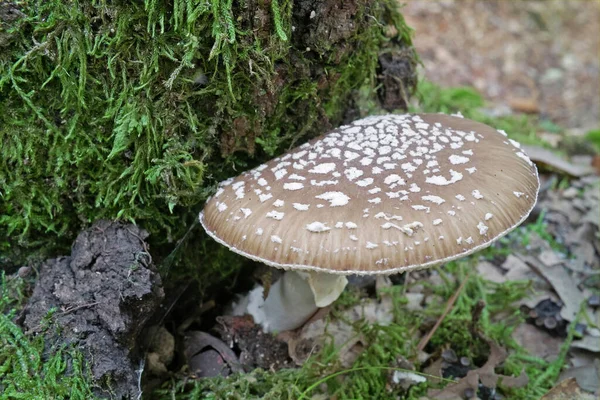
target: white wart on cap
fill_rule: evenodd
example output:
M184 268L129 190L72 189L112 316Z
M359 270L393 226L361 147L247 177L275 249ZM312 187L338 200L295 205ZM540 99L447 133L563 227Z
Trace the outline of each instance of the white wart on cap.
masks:
M221 183L216 194L209 200L200 216L200 222L210 235L233 251L275 267L345 274L366 274L395 273L424 267L458 258L483 248L524 221L535 204L539 183L536 167L515 141L507 138L505 133L483 124L457 117L438 114L372 116L338 128L240 176Z

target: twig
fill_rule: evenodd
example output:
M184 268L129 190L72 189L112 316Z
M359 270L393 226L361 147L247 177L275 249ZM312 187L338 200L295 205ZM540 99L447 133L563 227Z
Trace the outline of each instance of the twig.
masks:
M97 302L88 303L79 305L78 306L70 307L59 313L57 313L57 315L62 316L78 310L80 309L94 306L100 303L100 302L97 301Z
M417 347L417 351L422 351L428 343L433 335L439 327L452 308L458 297L462 291L467 281L469 276L467 274L456 291L449 299L443 312L438 319L433 327L428 333L427 335L422 338Z
M135 237L139 240L143 247L144 251L149 257L150 258L149 263L152 263L152 258L148 249L147 244L141 237L132 231L128 228L125 229L131 234L131 235Z
M97 302L81 304L77 306L68 307L64 310L55 314L57 316L63 316L76 311L83 308L92 307L101 303L98 300ZM29 334L36 332L42 327L42 321L40 321L40 323L28 329L27 329L26 333Z
M410 283L411 277L411 271L407 271L406 273L402 291L402 295L405 295L408 289Z
M472 332L477 332L477 326L481 318L482 314L483 311L486 305L485 301L481 300L479 300L475 305L472 310L471 315L471 326L470 328Z

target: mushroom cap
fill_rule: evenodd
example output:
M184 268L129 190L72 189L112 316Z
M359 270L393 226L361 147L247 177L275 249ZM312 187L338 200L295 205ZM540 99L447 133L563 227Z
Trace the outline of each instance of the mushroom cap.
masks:
M199 220L209 235L233 251L277 268L309 270L340 274L389 274L423 268L461 257L482 249L523 222L535 204L539 187L538 171L517 142L507 138L506 133L462 117L439 114L408 114L371 116L333 130L239 176L220 183L216 194L208 200Z

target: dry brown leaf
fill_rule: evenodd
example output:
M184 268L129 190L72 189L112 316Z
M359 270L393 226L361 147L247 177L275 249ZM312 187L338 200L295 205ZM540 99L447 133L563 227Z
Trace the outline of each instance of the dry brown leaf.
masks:
M541 147L528 145L521 145L531 160L538 164L542 164L551 168L575 177L582 177L582 176L594 174L595 170L593 167L573 164L565 160L550 150Z
M507 270L505 277L506 280L529 280L534 279L537 275L530 267L519 258L513 254L509 254L506 259L502 265L503 269Z
M328 322L324 318L305 325L299 332L287 332L286 335L279 335L279 338L287 342L289 355L297 365L301 365L313 354L318 351L325 345L327 341L333 341L334 347L338 349L338 357L344 367L349 367L359 355L365 344L362 336L355 331L352 325L340 319L336 319Z
M440 357L426 367L423 372L428 375L428 379L431 383L436 384L440 383L442 379L437 379L442 377L442 369L443 359Z
M543 400L593 400L596 398L592 395L584 392L583 393L577 382L575 378L570 378L561 382L553 388L540 399Z
M481 261L477 266L477 271L480 276L489 281L496 283L503 283L508 279L502 273L498 267L492 263L488 261Z
M526 323L521 323L513 332L512 336L518 344L527 350L532 355L547 360L555 358L560 352L560 348L563 342L563 339L551 336L549 333L530 324Z
M579 387L585 391L592 393L599 393L600 387L599 388L600 376L600 359L595 359L593 363L577 367L567 369L560 374L558 380L560 381L569 378L575 378Z
M514 111L531 114L535 114L539 113L539 104L535 98L511 98L508 100L510 106Z
M198 377L228 376L232 372L244 372L235 353L224 343L219 339L207 333L199 331L191 331L186 334L184 345L184 354L190 370Z
M550 283L564 304L560 314L563 319L570 321L574 320L582 304L586 300L583 293L579 289L576 283L571 276L561 264L553 267L548 267L534 257L529 255L521 255L520 258L533 268Z
M569 353L568 352L569 360L568 364L574 367L578 367L593 364L596 359L598 359L597 355L588 351L574 348L570 348Z
M560 257L559 256L556 251L550 250L543 250L538 257L546 266L551 267L555 265L563 263L564 260Z
M537 292L517 302L519 305L526 306L530 309L534 308L541 302L545 300L550 300L557 304L561 303L560 299L552 292L550 288L547 291L545 290Z
M585 350L590 351L596 353L600 353L600 338L591 336L586 334L581 340L577 340L573 341L571 346L576 348Z
M490 354L486 363L481 367L477 369L469 371L466 376L460 379L457 383L448 385L443 390L429 390L428 395L434 399L443 400L451 400L464 398L465 390L470 389L476 393L480 382L485 386L489 388L495 388L499 384L505 387L514 388L524 387L528 382L528 378L524 371L517 377L512 377L500 375L495 373L495 368L505 360L507 356L507 352L493 341L484 337L490 348Z
M600 175L600 155L596 155L593 157L592 164L592 165L596 171L597 174Z

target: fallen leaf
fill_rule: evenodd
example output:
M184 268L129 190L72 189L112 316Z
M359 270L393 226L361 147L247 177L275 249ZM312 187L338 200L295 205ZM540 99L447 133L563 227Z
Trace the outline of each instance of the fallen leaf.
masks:
M597 227L598 223L594 224L593 222L581 221L581 225L578 226L575 230L573 236L568 238L567 244L582 242L592 242L597 239L596 234L598 230ZM583 212L589 212L587 206Z
M419 364L423 364L428 360L430 359L432 355L424 351L419 351L417 355L417 361Z
M593 364L598 357L593 353L581 349L571 348L568 353L569 357L569 365L574 368L575 367L581 367L581 366Z
M570 378L561 382L553 388L540 399L543 400L594 400L594 396L583 392L577 383L576 378Z
M555 251L551 250L543 250L538 257L540 261L546 265L546 266L551 267L555 265L560 264L563 262L563 258L562 260Z
M497 283L502 283L507 280L505 276L501 272L497 266L492 263L488 261L481 261L477 266L477 271L480 276L489 281Z
M507 256L507 257L502 266L507 271L505 275L505 280L529 280L537 278L537 274L524 262L519 258L511 254Z
M596 172L596 173L600 175L600 155L595 155L593 158L592 162L592 166L595 168Z
M513 97L508 100L510 106L514 111L519 112L531 114L535 114L539 113L539 104L535 98L523 98Z
M597 393L600 388L599 384L600 380L600 360L596 359L593 364L567 369L560 374L558 380L560 381L564 379L575 378L580 388L591 393Z
M503 387L518 388L526 386L528 382L528 378L524 370L518 377L503 376L495 373L495 368L506 360L507 356L507 351L499 346L492 340L482 337L487 342L490 347L490 354L487 361L482 367L469 371L466 376L460 379L457 383L451 384L440 390L436 390L430 389L427 394L434 399L445 400L464 399L465 391L471 390L477 393L480 381L485 387L493 389L500 383Z
M184 354L190 370L194 373L196 377L204 377L227 376L232 372L243 372L238 359L234 352L224 343L219 339L207 333L199 331L193 331L187 333L184 340Z
M294 332L286 332L285 335L281 334L278 337L287 342L289 355L297 365L301 365L313 354L319 351L327 344L330 343L336 348L340 361L344 367L350 367L364 347L362 335L358 334L352 325L340 319L336 319L332 321L327 321L323 318L304 325L301 330Z
M433 383L433 384L437 384L441 382L441 378L443 374L443 366L444 360L440 357L427 366L423 371L423 372L429 376L429 381Z
M581 224L566 240L567 245L570 247L571 253L575 256L567 266L579 272L585 272L589 273L591 269L593 269L597 267L599 263L599 258L593 243L598 241L596 235L598 231L597 226L582 219Z
M582 176L594 174L595 170L592 166L587 166L577 165L564 160L558 155L552 151L542 147L527 145L522 145L522 146L529 158L537 164L541 164L550 167L550 168L575 177L582 177Z
M566 320L570 321L574 320L579 310L582 303L585 302L585 297L569 273L560 265L552 267L548 267L542 263L535 257L528 255L521 255L520 258L533 268L550 283L562 301L564 305L561 311L561 317Z
M560 348L563 343L562 338L552 337L549 333L530 324L526 323L522 323L514 329L512 336L518 344L527 350L532 355L546 360L553 359L560 353Z
M541 302L545 300L550 300L555 303L560 304L561 302L555 294L549 291L540 291L525 298L519 301L518 304L526 306L530 309L534 308Z
M600 353L600 338L589 335L585 335L581 340L574 340L571 345L571 346L575 348L582 349L596 353Z

